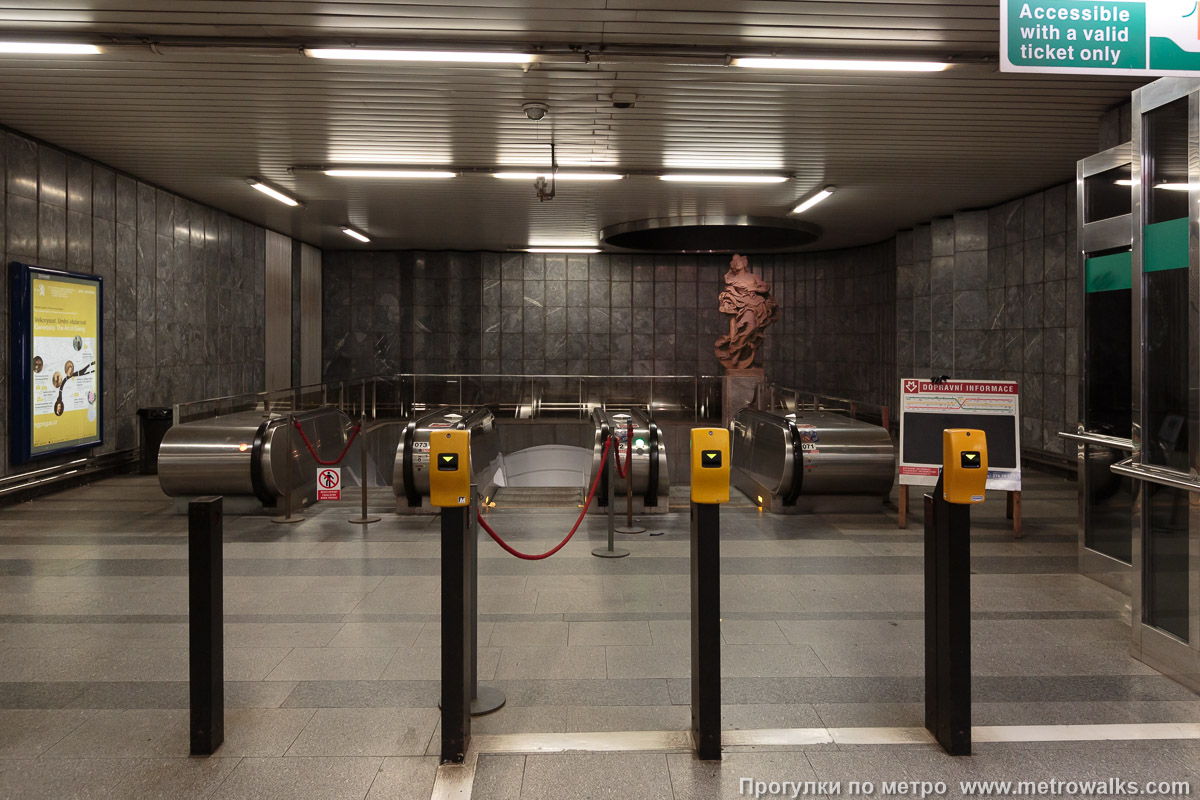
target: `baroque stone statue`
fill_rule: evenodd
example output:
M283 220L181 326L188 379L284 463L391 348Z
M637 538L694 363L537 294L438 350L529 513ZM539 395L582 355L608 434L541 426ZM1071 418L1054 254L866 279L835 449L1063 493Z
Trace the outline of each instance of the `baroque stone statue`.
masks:
M719 294L719 311L730 316L728 334L722 336L715 342L715 353L718 360L727 370L748 369L754 367L757 349L764 337L765 328L775 321L778 315L778 304L771 294L771 286L749 271L748 260L745 256L735 254L731 261L729 270L724 277L726 288Z

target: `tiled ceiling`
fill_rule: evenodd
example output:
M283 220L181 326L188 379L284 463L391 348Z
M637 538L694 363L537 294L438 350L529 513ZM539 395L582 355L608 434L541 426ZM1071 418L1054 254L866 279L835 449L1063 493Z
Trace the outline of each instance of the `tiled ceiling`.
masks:
M115 42L101 55L73 59L0 55L0 122L321 247L356 246L338 230L346 222L368 231L380 248L506 249L540 241L594 241L600 227L635 219L692 214L782 216L801 197L827 183L840 187L834 197L804 216L827 231L815 250L879 241L900 228L961 209L988 206L1073 177L1075 160L1096 150L1098 115L1127 97L1138 81L1070 76L1003 75L985 61L999 50L997 2L828 2L779 0L474 0L470 3L255 0L0 0L0 37ZM649 171L692 165L767 170L796 176L785 184L747 187L667 184L647 175L607 184L559 184L557 199L539 204L532 186L474 173L444 182L337 179L291 167L335 163L443 164L466 168L548 162L551 140L561 163ZM625 57L519 67L343 62L304 58L300 46L348 43L587 50ZM681 56L766 55L773 53L952 59L964 61L943 73L900 75L759 71L681 62ZM256 174L297 193L306 206L290 210L249 189L242 179ZM540 124L525 119L521 105L542 100L552 109ZM613 109L612 92L637 94L634 108Z

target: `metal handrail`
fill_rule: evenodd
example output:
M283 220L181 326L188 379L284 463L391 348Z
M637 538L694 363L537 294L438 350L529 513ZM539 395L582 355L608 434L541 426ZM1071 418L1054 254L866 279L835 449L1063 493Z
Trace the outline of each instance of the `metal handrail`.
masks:
M1114 437L1100 434L1082 433L1058 432L1058 436L1064 439L1082 443L1103 446L1130 452L1135 451L1132 439L1128 438Z
M1191 492L1200 492L1200 482L1193 477L1183 478L1181 474L1172 470L1140 464L1133 464L1133 457L1109 466L1113 473L1142 481L1185 490Z
M865 411L871 418L879 418L882 427L890 430L891 420L891 409L887 406L838 397L786 387L772 382L768 387L769 396L768 401L772 410L777 404L790 413L806 410L834 412L848 414L851 419L856 419ZM811 409L808 402L811 398Z
M517 375L442 373L417 374L405 373L310 385L179 403L174 406L175 424L241 411L260 410L267 414L294 411L328 405L337 407L356 419L370 410L370 418L406 416L446 405L473 405L465 390L481 397L484 389L500 387L493 403L519 418L576 411L584 419L592 408L611 403L649 403L659 413L690 413L695 420L708 419L719 406L720 378L716 376L652 375L643 376L559 375ZM564 383L576 385L564 395ZM442 382L457 387L447 392ZM563 396L577 396L579 401L565 400Z

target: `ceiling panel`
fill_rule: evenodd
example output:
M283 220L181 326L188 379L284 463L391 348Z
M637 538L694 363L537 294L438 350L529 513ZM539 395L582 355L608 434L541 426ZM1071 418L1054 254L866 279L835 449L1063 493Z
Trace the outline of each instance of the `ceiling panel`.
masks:
M593 240L602 226L646 217L685 214L784 214L800 197L826 183L840 187L835 196L806 216L827 230L817 250L881 240L902 227L967 208L988 206L1073 177L1075 160L1095 150L1098 117L1141 82L1067 76L1001 75L987 64L961 64L941 74L909 75L789 73L641 62L482 67L321 61L302 57L299 45L341 41L422 40L623 49L663 55L701 47L707 52L910 52L940 57L995 55L998 35L996 2L795 2L764 0L474 0L469 5L440 2L261 2L0 0L0 26L9 36L140 37L162 43L155 54L148 45L109 47L105 55L74 60L0 57L0 122L322 247L351 245L337 227L348 222L371 232L377 246L475 249L523 246L534 240ZM548 162L550 141L556 142L560 162L649 171L694 164L779 171L797 176L785 185L742 187L667 184L647 175L609 184L562 184L554 201L539 204L532 187L474 174L439 183L335 179L291 167L339 162L437 164L468 168ZM252 191L242 180L258 174L299 194L306 207L290 210ZM526 101L545 101L552 109L543 123L530 122L519 110ZM636 107L617 111L607 98L614 90L637 94Z

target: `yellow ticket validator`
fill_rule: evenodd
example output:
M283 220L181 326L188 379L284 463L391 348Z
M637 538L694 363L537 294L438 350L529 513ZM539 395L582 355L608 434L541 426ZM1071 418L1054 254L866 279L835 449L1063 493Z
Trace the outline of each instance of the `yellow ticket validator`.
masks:
M431 505L437 507L460 507L469 505L471 476L470 459L470 432L466 430L435 431L430 433L430 457L429 476Z
M988 470L988 456L986 435L982 430L966 429L946 429L943 434L943 500L953 504L983 503Z
M691 430L691 502L707 504L728 503L730 494L730 438L728 429L716 428L697 428Z

